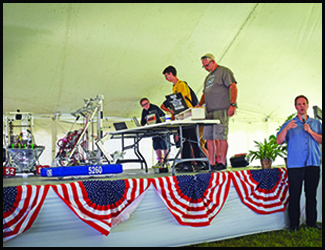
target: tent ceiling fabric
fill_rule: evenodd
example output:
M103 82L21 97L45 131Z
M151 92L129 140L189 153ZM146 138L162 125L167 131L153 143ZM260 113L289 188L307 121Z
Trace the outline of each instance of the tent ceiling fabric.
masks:
M164 101L164 96L171 93L172 85L163 78L162 71L167 65L174 65L177 69L179 78L187 81L200 97L207 72L201 68L200 56L208 52L213 53L218 63L232 69L238 82L238 117L269 116L274 119L286 117L294 112L293 99L299 94L304 94L310 99L310 106L317 105L322 108L322 3L315 3L235 3L156 4L108 3L104 4L32 3L3 3L3 113L17 110L39 114L70 113L84 106L83 99L95 97L99 94L104 95L104 117L125 117L140 116L141 110L139 100L143 97L148 97L152 103L159 105Z

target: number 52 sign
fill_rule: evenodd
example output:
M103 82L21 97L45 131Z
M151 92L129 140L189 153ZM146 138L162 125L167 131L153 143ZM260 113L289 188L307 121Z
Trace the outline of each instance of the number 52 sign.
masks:
M15 176L16 172L16 169L12 167L3 167L3 175L6 176Z

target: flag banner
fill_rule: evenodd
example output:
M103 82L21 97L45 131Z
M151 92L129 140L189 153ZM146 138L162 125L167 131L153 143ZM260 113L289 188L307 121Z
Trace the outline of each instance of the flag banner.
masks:
M180 225L196 227L208 226L224 206L230 190L231 180L242 203L259 214L269 214L285 211L289 195L287 173L286 167L257 170L246 170L230 172L204 173L204 174L172 176L147 179L128 179L108 181L95 180L91 181L82 181L65 184L53 185L26 185L7 187L3 187L3 242L7 241L29 229L35 221L43 205L50 187L79 218L93 228L107 236L113 226L127 220L135 210L145 194L151 183L173 216Z
M270 214L285 211L286 205L289 197L288 186L287 172L285 168L273 168L269 169L253 170L236 171L231 173L234 186L242 202L251 209L257 213L262 214Z
M193 175L184 175L156 178L152 179L152 182L156 190L156 191L176 220L180 225L196 227L208 226L216 215L218 214L224 205L229 193L230 185L231 180L228 173L222 172L217 173L208 173Z
M112 221L116 218L139 197L148 189L150 182L146 179L127 179L123 180L103 181L98 180L90 181L82 181L66 184L52 185L52 188L68 207L84 222L98 231L107 236L110 232L112 225ZM135 209L129 210L133 212Z
M41 209L48 191L49 185L42 186L34 185L24 185L18 186L3 187L3 242L7 241L16 236L28 230L32 225L36 219Z

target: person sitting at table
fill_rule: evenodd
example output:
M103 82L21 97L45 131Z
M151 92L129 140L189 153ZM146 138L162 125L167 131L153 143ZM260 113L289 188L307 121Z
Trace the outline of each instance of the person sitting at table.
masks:
M147 97L140 99L140 104L143 109L142 111L141 122L141 126L143 126L147 124L150 124L161 123L163 118L165 118L165 114L157 105L151 104ZM155 166L159 167L166 167L166 163L164 166L164 159L162 156L162 151L164 152L164 156L165 158L168 152L169 146L166 141L166 137L154 136L156 137L152 137L153 145L153 147L156 153L158 162L157 162Z

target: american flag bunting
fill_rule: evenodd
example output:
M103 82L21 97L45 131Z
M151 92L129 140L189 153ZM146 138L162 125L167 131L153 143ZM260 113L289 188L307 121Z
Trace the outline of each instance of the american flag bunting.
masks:
M224 205L228 196L230 185L230 178L228 174L224 172L217 173L209 173L193 175L184 175L158 178L152 179L153 184L158 194L166 205L174 217L180 225L190 226L195 227L208 226L216 215L218 214Z
M273 169L252 170L236 171L231 173L234 186L242 202L251 209L257 213L262 214L268 214L285 211L286 205L289 197L288 186L287 172L285 168L271 168Z
M3 240L4 242L9 240L28 230L32 225L36 219L41 209L45 199L50 186L48 185L43 186L35 185L24 185L20 186L3 187Z
M3 238L4 242L28 230L34 223L42 207L50 186L67 206L84 222L98 231L107 236L110 232L111 227L128 219L130 215L136 208L151 184L176 220L180 225L196 227L208 226L223 207L227 199L232 182L239 197L243 204L259 214L269 214L285 211L289 195L287 173L286 167L257 170L246 170L230 172L223 172L173 176L148 179L130 179L107 181L102 180L82 181L65 184L53 185L26 185L11 187L3 187Z
M110 232L112 225L112 221L116 218L142 194L147 190L150 184L147 179L126 179L124 180L102 181L92 181L76 182L67 184L53 185L52 188L70 209L84 222L98 231L107 236Z

